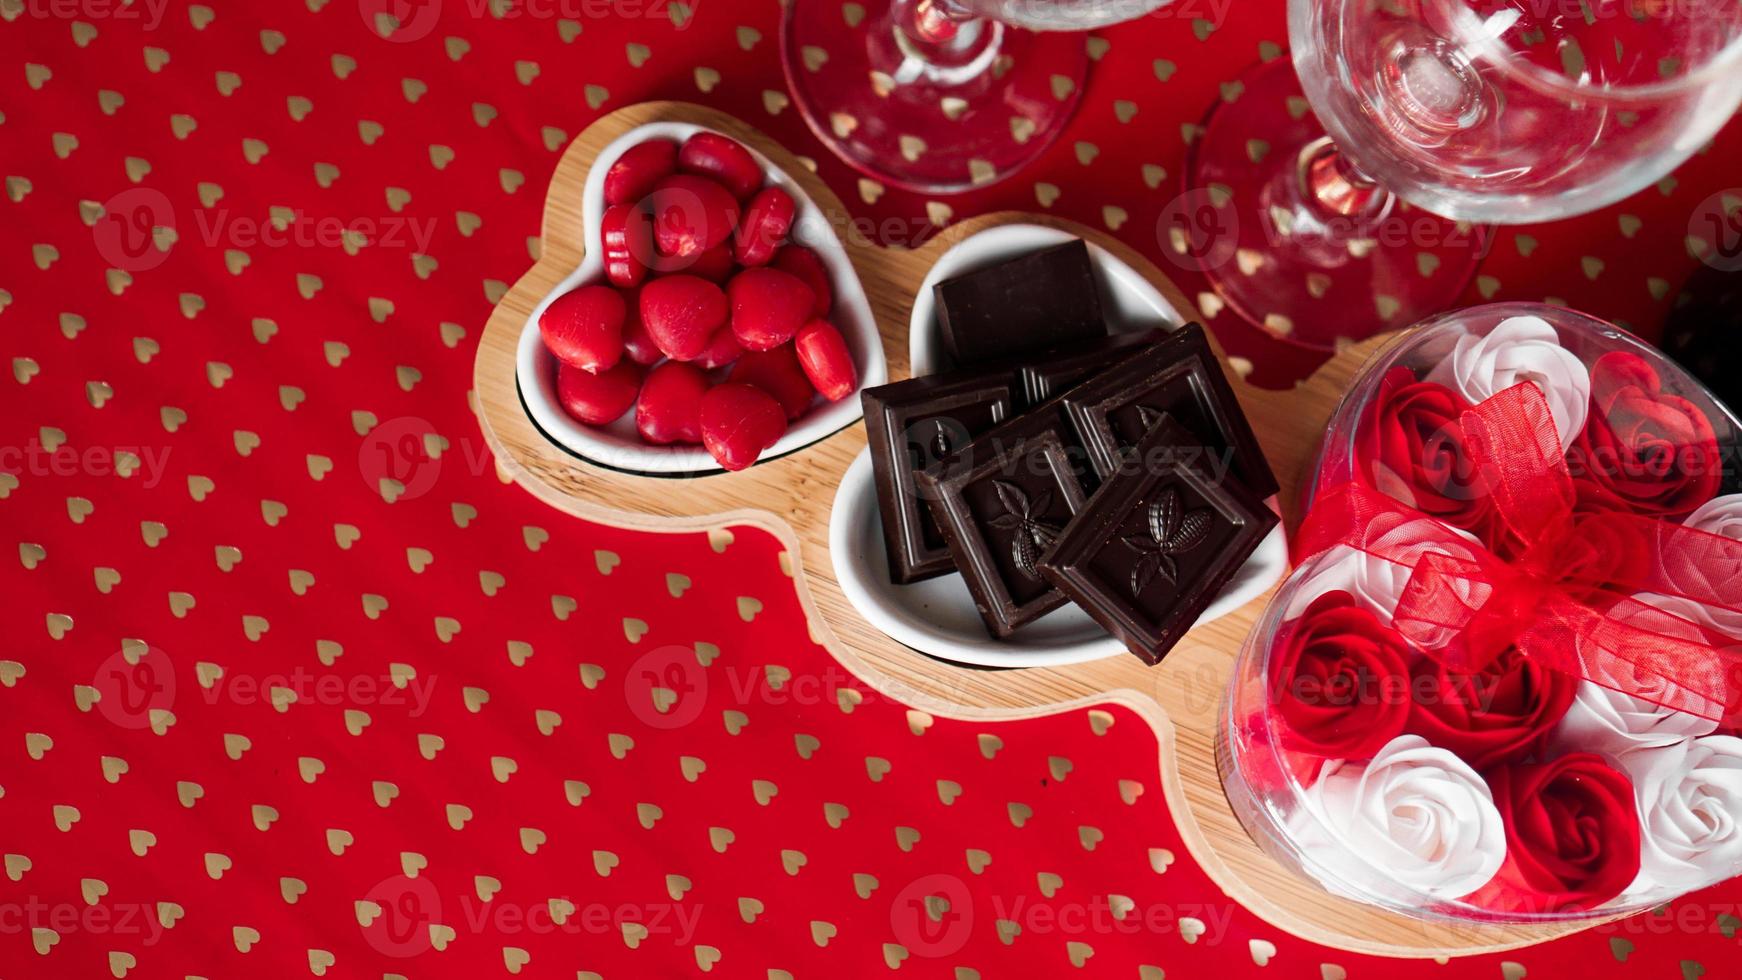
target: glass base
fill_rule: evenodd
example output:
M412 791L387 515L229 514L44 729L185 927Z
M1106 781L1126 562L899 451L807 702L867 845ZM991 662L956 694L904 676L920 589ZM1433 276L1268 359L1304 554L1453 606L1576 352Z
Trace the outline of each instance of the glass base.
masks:
M1440 218L1370 185L1339 158L1303 94L1291 61L1279 58L1245 72L1238 94L1215 105L1192 149L1185 172L1186 203L1163 245L1197 260L1218 294L1200 299L1200 311L1210 320L1227 308L1281 339L1314 350L1329 350L1386 331L1402 328L1454 305L1470 281L1490 242L1490 228Z
M844 5L832 0L788 0L783 21L781 44L785 74L796 105L817 137L851 166L886 185L923 193L955 193L987 185L1006 178L1043 153L1056 140L1082 97L1089 61L1081 34L1029 32L981 18L947 26L954 32L947 40L916 40L912 0L872 0Z

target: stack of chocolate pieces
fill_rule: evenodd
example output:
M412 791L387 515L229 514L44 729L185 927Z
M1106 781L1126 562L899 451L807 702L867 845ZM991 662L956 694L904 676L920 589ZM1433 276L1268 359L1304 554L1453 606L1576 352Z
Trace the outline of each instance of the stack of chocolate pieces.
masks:
M866 390L863 398L892 581L909 584L959 570L991 635L1000 638L1072 601L1147 662L1155 664L1194 623L1278 521L1263 501L1279 488L1200 326L1108 336L1085 245L1076 241L936 285L944 344L958 366L955 370Z

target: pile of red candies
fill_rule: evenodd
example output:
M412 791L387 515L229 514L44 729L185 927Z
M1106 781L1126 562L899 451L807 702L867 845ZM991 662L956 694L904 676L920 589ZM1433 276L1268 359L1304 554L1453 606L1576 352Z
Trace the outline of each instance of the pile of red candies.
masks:
M764 185L765 174L747 149L730 138L704 130L682 142L649 139L626 150L605 174L601 247L608 284L585 285L556 298L539 318L543 343L558 360L558 396L566 412L593 427L611 424L634 406L637 433L648 444L700 443L727 470L745 469L784 435L788 424L808 412L817 395L834 402L857 389L857 372L842 334L827 320L834 300L827 271L814 252L788 240L797 208L785 189Z

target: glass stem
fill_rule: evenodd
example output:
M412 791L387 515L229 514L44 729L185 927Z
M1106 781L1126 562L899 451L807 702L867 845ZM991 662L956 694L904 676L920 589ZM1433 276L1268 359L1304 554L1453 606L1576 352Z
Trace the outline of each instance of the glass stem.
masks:
M934 43L948 43L956 36L961 24L972 19L973 15L967 11L954 0L897 0L893 6L910 8L902 20L912 25L912 32L915 37Z
M1324 216L1332 218L1377 220L1383 218L1395 204L1395 197L1365 173L1326 136L1307 145L1299 154L1298 179L1303 198Z
M922 79L932 84L951 85L965 84L990 69L998 53L1002 32L1001 25L976 16L955 0L893 0L889 9L894 36L904 60L895 77L896 83L911 83Z

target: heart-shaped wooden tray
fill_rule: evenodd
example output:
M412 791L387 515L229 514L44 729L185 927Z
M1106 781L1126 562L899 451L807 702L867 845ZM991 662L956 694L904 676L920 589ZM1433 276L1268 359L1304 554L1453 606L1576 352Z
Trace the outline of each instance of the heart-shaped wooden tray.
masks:
M503 474L557 509L592 522L662 532L705 530L749 524L776 534L793 557L791 571L815 636L843 665L875 688L934 715L1009 721L1098 704L1124 704L1149 721L1158 736L1160 773L1169 805L1193 856L1230 896L1277 927L1305 939L1352 952L1409 957L1442 957L1499 951L1538 943L1581 928L1564 924L1509 926L1417 920L1329 895L1270 859L1249 837L1224 796L1215 761L1216 720L1237 653L1272 592L1221 618L1194 629L1159 667L1146 667L1135 657L1117 657L1069 667L995 671L962 667L921 655L885 636L862 618L839 588L828 548L830 508L841 476L867 442L860 423L799 451L737 473L682 479L639 476L590 464L551 441L531 422L517 390L515 350L535 304L581 262L585 245L580 202L586 175L601 148L634 127L656 121L692 122L731 135L792 174L825 214L847 217L840 199L793 154L747 124L717 111L684 103L656 102L626 107L595 122L568 147L555 170L545 204L542 257L496 306L480 343L475 366L476 411ZM852 221L835 221L876 316L893 381L909 376L907 327L914 293L937 257L964 238L996 225L1021 222L1060 228L1097 244L1144 275L1177 310L1195 308L1150 261L1111 236L1053 217L1006 212L963 220L916 250L890 250L851 235ZM1281 499L1291 504L1327 421L1361 365L1386 337L1344 349L1320 371L1290 391L1266 391L1235 381L1234 387L1283 486Z

